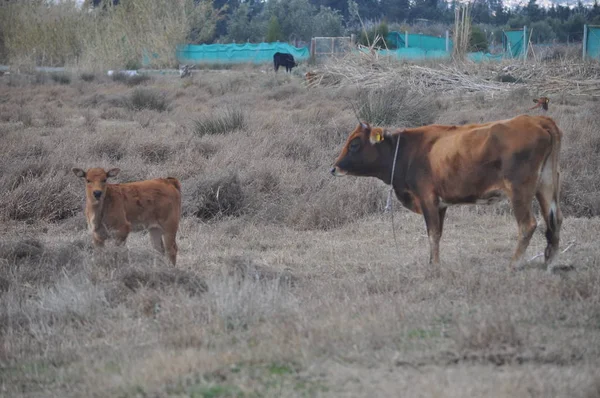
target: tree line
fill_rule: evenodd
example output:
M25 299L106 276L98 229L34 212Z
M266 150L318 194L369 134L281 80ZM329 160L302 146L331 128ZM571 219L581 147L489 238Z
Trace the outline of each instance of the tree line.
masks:
M221 42L302 41L307 41L316 36L340 36L354 34L360 35L364 26L373 31L382 23L390 30L407 30L417 33L443 35L443 25L451 30L458 1L432 0L226 0L212 0L212 6L215 10L216 26L213 36L202 40L206 43ZM522 28L525 24L530 28L533 42L569 42L582 41L583 24L600 25L600 6L597 0L593 4L584 5L581 1L574 7L556 5L546 8L539 5L536 0L529 0L526 5L512 8L506 6L502 0L476 0L470 4L475 36L485 36L486 40L499 40L501 29Z

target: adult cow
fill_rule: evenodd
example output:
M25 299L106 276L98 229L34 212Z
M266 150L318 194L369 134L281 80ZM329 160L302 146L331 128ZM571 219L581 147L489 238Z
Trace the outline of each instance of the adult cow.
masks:
M85 212L88 226L92 235L94 246L102 247L110 232L114 232L117 245L124 244L131 230L141 228L148 229L153 247L162 254L167 254L171 263L175 266L178 248L176 242L176 236L180 219L181 207L181 186L178 180L172 177L118 184L108 184L106 179L116 176L120 170L115 168L107 171L101 168L92 168L86 171L78 168L71 169L77 177L83 178L86 182L86 201Z
M273 57L274 65L275 72L277 72L280 66L284 66L286 68L286 72L291 72L293 67L296 67L297 65L292 55L288 53L284 53L276 52Z
M511 270L519 267L537 224L532 212L533 196L537 198L547 226L545 260L549 270L558 249L562 216L559 204L559 156L562 133L550 117L522 115L511 119L463 126L434 125L390 131L361 122L350 135L331 171L334 176L350 175L375 177L392 186L398 198L406 208L424 216L430 243L430 263L439 264L439 243L448 206L459 204L490 204L507 197L511 200L519 231L518 245L510 263Z

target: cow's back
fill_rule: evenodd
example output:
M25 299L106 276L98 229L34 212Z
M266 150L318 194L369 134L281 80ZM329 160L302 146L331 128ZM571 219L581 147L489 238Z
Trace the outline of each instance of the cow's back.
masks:
M174 178L161 178L151 180L111 185L106 199L110 199L110 211L118 215L123 215L132 225L135 229L146 228L157 226L163 227L166 223L170 223L178 221L181 213L181 200L180 185L178 180Z
M512 119L478 125L456 126L441 126L437 129L431 129L424 133L430 146L427 155L433 181L444 196L454 197L454 192L460 192L460 196L479 195L486 191L503 187L505 179L513 179L515 173L530 173L528 165L539 168L550 152L552 145L552 138L544 126L549 122L533 116L520 116Z

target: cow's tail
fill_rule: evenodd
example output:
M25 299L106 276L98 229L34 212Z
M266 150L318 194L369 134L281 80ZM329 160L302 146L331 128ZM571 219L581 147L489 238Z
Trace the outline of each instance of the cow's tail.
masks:
M547 158L543 168L551 167L552 183L552 195L549 213L549 220L553 230L557 230L560 226L562 216L560 212L559 202L560 198L560 166L559 162L562 137L562 132L553 120L547 117L541 116L543 119L543 127L551 137L551 151Z
M181 185L178 179L174 177L167 177L166 180L169 183L173 186L180 192L181 192Z

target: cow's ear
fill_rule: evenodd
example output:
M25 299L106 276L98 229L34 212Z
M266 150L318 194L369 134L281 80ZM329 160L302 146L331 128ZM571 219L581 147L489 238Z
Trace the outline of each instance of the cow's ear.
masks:
M77 177L84 178L86 177L86 172L83 170L79 168L73 168L72 171Z
M373 144L376 144L382 142L386 133L384 129L380 127L376 127L371 130L369 137L369 141Z
M120 171L120 169L118 168L113 168L107 172L107 176L110 177L114 177L118 175Z

